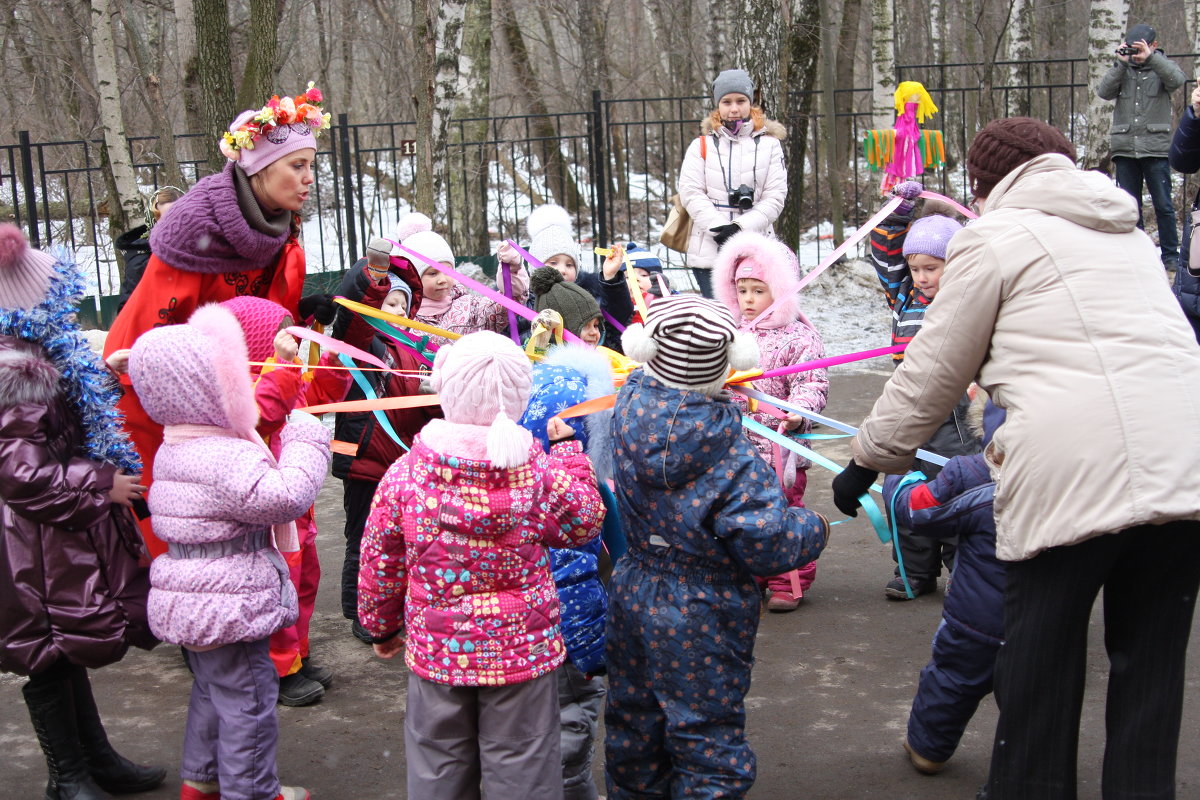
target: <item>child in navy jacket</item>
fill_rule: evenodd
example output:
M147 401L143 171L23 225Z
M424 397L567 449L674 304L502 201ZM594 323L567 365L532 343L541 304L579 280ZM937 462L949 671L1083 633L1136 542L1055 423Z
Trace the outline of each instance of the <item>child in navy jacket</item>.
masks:
M910 714L904 746L916 770L929 774L940 771L957 747L965 729L981 700L992 691L995 658L1003 639L1003 610L1005 567L995 554L994 487L983 453L953 457L934 480L908 483L900 476L887 476L883 494L898 524L906 526L919 535L937 538L958 537L958 551L943 606L943 619L933 639L932 660L923 668ZM984 413L985 443L1004 420L1004 412L989 403Z

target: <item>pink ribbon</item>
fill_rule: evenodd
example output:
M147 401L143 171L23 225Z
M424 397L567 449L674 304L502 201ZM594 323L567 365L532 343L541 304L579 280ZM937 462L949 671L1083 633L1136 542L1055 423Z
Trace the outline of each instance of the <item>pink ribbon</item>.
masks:
M922 191L918 196L919 198L934 199L948 204L965 217L969 219L975 219L979 217L976 213L960 204L956 201L946 196L930 191Z
M296 326L290 326L284 330L294 336L314 342L322 347L351 357L391 371L387 364L375 356L369 353L342 341L304 327Z
M776 298L774 302L750 323L751 328L756 328L758 323L766 318L793 295L797 293L814 280L871 231L877 225L885 219L904 200L898 196L890 201L875 215L856 231L806 275L799 282L792 290Z
M505 308L531 321L535 320L537 316L535 312L498 292L487 287L440 262L435 261L424 255L408 248L399 243L389 239L389 241L401 251L417 259L423 263L445 274L449 275L459 282L481 294ZM571 342L583 344L582 340L570 331L564 330L564 339ZM514 245L516 250L527 258L533 258L521 248Z
M756 380L803 372L872 358L904 351L906 344L900 344L836 356L825 357L767 371L750 379Z

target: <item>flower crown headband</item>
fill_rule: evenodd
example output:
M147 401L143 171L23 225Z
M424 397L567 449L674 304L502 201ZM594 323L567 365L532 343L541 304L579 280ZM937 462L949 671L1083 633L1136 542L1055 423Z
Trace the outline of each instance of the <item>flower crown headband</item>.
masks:
M310 80L305 93L292 97L273 96L268 103L235 130L225 132L219 143L220 150L228 159L238 161L241 150L253 150L256 141L279 127L295 124L306 124L311 127L314 137L331 126L331 114L322 112L321 107L323 100L322 92Z

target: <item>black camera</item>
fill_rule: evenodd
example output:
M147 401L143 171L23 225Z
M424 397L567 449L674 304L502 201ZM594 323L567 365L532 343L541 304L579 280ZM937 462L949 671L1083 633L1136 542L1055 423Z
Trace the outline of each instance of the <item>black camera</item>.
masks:
M730 205L743 211L747 211L754 205L754 190L745 184L742 184L735 189L730 191L728 197Z
M1118 55L1129 56L1133 56L1138 54L1139 50L1137 47L1129 45L1125 45L1117 48L1116 52Z

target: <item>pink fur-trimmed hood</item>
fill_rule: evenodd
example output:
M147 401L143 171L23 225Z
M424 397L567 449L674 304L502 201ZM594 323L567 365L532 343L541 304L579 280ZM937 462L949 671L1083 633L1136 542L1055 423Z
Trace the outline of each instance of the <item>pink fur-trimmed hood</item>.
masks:
M242 436L249 436L257 423L258 414L247 364L247 350L240 326L231 312L213 303L197 309L187 324L167 326L148 331L135 341L130 357L129 372L133 385L146 412L160 425L201 424L230 429Z
M799 264L795 255L781 240L746 230L730 238L720 250L714 263L712 280L714 297L728 308L743 330L751 324L742 320L737 297L735 272L743 260L750 259L757 263L758 271L776 299L790 293L789 297L772 313L770 319L760 321L757 327L780 327L798 319L809 322L800 309L799 295L794 291L800 280Z

